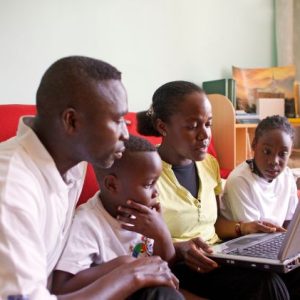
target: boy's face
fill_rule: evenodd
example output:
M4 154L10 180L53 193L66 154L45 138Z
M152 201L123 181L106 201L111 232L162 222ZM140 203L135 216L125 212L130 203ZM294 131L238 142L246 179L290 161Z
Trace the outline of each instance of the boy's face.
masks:
M287 164L291 151L293 142L291 138L288 134L283 131L279 129L274 129L266 132L260 137L258 138L257 142L252 145L254 153L254 157L256 165L262 176L264 178L269 181L271 181L274 179L283 171Z
M161 173L162 169L162 165L160 157L156 151L150 151L146 152L126 152L126 163L121 167L125 169L122 173L118 175L119 187L118 192L121 200L119 205L126 205L126 200L132 200L136 202L140 203L148 207L154 206L157 202L158 193L156 187L156 183Z

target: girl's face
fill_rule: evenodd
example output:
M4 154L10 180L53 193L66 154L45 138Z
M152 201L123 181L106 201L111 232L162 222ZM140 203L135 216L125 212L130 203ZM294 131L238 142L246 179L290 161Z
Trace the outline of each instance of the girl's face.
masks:
M163 140L164 146L169 148L179 165L183 165L188 163L191 161L198 161L203 160L207 152L211 137L212 116L211 105L205 94L197 92L194 92L184 96L183 100L178 106L177 112L170 117L167 123L163 123L166 134Z
M253 143L252 147L254 152L254 157L255 163L262 177L271 182L274 179L283 171L287 164L289 156L290 156L293 142L291 138L288 134L283 131L279 129L274 129L265 132L257 141Z

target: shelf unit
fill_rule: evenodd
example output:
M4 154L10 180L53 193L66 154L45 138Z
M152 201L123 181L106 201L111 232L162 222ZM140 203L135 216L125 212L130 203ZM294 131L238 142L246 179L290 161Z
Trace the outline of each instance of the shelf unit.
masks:
M213 120L212 124L212 134L214 141L215 147L218 157L220 167L231 170L244 161L252 156L251 144L257 124L236 124L235 110L230 100L225 96L217 94L210 94L208 97L212 105ZM293 127L300 127L300 119L292 119L290 121ZM300 153L300 149L293 149L294 152Z

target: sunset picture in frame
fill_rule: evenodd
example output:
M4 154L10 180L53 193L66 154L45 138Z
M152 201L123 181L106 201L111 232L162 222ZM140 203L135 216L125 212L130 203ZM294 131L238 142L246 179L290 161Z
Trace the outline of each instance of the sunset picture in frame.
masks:
M243 110L250 113L256 113L256 103L259 98L285 98L285 115L290 118L294 118L296 113L295 109L294 90L294 85L296 70L294 65L266 68L240 68L233 66L232 69L232 76L236 83L236 101L238 110Z

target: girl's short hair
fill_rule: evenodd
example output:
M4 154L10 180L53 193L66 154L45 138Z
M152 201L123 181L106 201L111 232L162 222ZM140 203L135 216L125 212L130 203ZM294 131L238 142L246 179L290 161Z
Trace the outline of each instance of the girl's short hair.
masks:
M261 120L256 128L255 132L254 141L252 142L257 142L259 138L265 134L267 132L271 130L277 129L281 130L290 136L290 137L293 142L294 138L294 130L293 128L286 117L281 116L277 115L273 115L273 116L266 117L265 119Z

